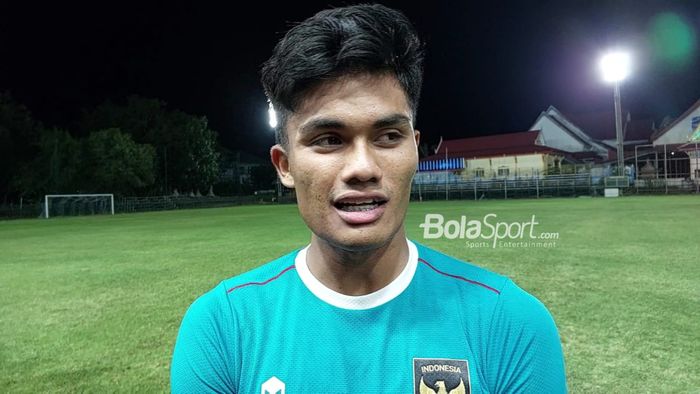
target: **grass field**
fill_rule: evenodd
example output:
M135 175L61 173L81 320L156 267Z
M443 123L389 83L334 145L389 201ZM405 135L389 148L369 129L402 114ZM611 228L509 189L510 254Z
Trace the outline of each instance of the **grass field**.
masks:
M309 232L292 205L158 212L142 214L0 222L0 392L167 392L169 362L180 319L190 302L223 279L257 266L308 242ZM536 200L429 202L411 204L406 224L409 238L508 276L548 305L559 327L565 353L569 387L572 392L700 392L700 196L671 196L667 197L583 198ZM526 221L536 214L539 231L560 233L555 247L468 247L462 239L425 240L420 225L426 213L439 213L452 220L464 215L478 220L488 213L497 213L499 221Z

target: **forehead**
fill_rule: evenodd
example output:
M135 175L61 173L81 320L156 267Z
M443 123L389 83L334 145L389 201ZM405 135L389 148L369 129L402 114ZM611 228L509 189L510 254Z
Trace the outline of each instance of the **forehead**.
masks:
M391 115L403 115L412 120L412 115L405 92L396 78L393 74L358 74L327 81L313 88L304 96L297 109L289 118L288 129L291 133L304 124L317 118L331 118L360 125L363 121L370 123L377 119Z

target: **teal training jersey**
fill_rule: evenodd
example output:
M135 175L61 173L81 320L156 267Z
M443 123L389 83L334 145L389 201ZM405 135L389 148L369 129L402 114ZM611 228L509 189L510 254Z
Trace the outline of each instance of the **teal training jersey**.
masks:
M505 277L457 260L422 245L409 241L409 261L399 276L384 288L365 296L347 296L327 288L311 274L306 263L306 248L298 250L249 272L224 281L191 305L182 321L171 364L171 389L177 393L219 392L224 393L418 393L422 394L499 393L566 393L566 384L561 344L553 319L543 304Z

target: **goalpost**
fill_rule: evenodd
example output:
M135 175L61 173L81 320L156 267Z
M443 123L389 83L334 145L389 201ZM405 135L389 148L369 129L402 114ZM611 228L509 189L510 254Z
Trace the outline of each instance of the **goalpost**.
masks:
M53 216L70 215L109 213L114 214L114 198L113 194L53 194L45 196L43 217L48 218L51 216L51 209L54 208L54 212Z

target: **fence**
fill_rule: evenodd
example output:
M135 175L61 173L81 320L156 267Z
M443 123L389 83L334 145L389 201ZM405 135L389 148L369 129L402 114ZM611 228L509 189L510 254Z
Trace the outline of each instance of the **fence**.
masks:
M476 180L462 180L457 177L448 178L447 182L440 180L430 183L413 183L411 189L411 199L415 201L432 200L464 200L563 197L590 196L603 196L605 188L603 178L587 174L553 175L525 178ZM290 192L279 198L274 192L259 195L220 197L161 196L149 197L129 197L115 198L115 213L128 213L167 210L201 208L209 208L250 204L281 203L295 203L295 196ZM679 178L633 179L629 186L621 189L623 195L700 193L700 184L697 179ZM42 217L43 209L43 202L23 202L0 205L0 219L19 218L35 218ZM91 214L88 209L82 214Z
M633 185L630 185L629 192L637 194L677 194L700 193L700 182L697 180L693 180L686 178L672 178L666 179L661 178L657 179L637 179Z
M115 213L129 213L166 210L221 207L239 205L294 202L292 197L286 196L279 198L274 195L263 195L217 197L163 196L139 197L130 197L114 198ZM44 202L28 202L22 201L21 203L0 205L0 218L4 219L13 218L34 218L43 217ZM58 215L90 215L93 211L89 209L82 209L73 206L71 213L63 212Z
M576 174L574 175L558 175L527 178L505 179L492 179L452 180L429 184L421 183L413 183L411 193L411 200L424 200L449 199L494 199L556 197L590 195L596 194L596 187L593 183L591 174Z
M260 200L256 200L255 196L215 197L161 196L155 196L153 197L126 197L115 200L115 213L127 213L170 210L181 209L208 208L220 207L236 205L253 204L264 201Z
M566 175L553 175L525 178L501 179L483 179L461 180L456 177L452 177L431 183L413 183L411 190L411 199L415 201L431 200L498 199L521 198L569 197L584 196L603 196L605 187L604 178L593 176L589 173ZM696 193L700 192L700 183L684 178L673 178L665 179L661 178L650 180L632 180L628 187L621 188L622 195L639 194L663 194Z

